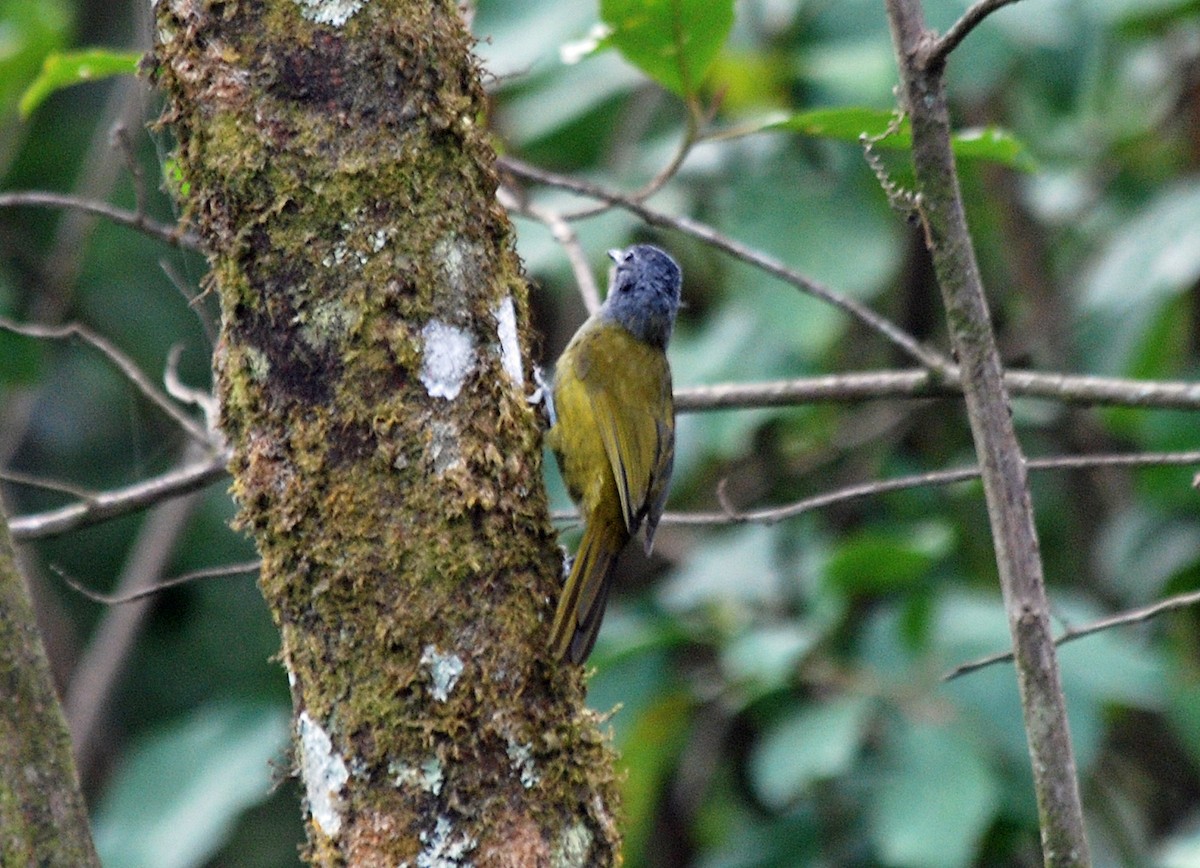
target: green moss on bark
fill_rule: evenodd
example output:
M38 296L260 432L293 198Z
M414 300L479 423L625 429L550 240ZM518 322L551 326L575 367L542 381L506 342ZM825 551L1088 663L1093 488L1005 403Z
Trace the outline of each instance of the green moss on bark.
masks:
M341 29L311 24L292 1L227 3L160 0L156 77L170 99L164 119L178 136L180 164L191 192L184 209L208 248L224 318L216 368L241 526L254 534L263 558L261 587L278 623L297 710L321 724L351 775L334 802L341 818L334 833L310 818L311 857L322 863L400 864L440 839L480 865L497 864L517 845L547 863L567 828L583 827L592 835L584 865L615 861L611 754L583 700L579 673L549 663L542 648L561 569L540 479L540 434L522 387L504 370L496 311L506 298L514 302L527 379L527 295L506 217L494 201L493 156L485 132L474 125L485 99L454 4L370 1ZM452 396L429 384L433 333L458 335L471 354ZM406 769L438 768L437 787Z

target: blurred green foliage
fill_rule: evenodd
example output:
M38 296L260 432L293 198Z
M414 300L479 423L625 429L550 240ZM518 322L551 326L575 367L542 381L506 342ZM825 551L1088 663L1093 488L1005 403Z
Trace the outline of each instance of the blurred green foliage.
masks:
M1036 814L1013 669L1003 663L943 684L947 670L1009 643L980 487L970 483L856 501L775 525L702 530L664 524L651 562L630 551L595 658L590 701L612 717L625 768L625 833L629 866L948 866L1036 864ZM710 126L652 205L697 218L876 308L923 340L945 347L940 304L918 231L892 210L856 139L888 125L895 74L886 19L878 0L746 0L730 2L479 0L473 23L492 95L491 120L499 150L621 189L636 190L670 161L687 123L687 97L714 111ZM995 13L956 50L947 67L954 122L983 152L959 167L1003 354L1012 365L1143 378L1194 378L1200 341L1200 5L1190 0L1038 0ZM174 865L292 864L301 829L291 790L268 797L268 755L285 768L275 711L288 708L281 670L267 660L278 640L251 580L234 578L173 589L158 600L115 694L103 765L88 781L103 845L133 864L149 823L170 821ZM1186 610L1065 645L1060 657L1096 864L1192 865L1200 848L1200 637L1196 612ZM738 507L778 504L854 482L965 464L974 456L962 406L943 399L727 411L681 416L671 510L718 509L717 482ZM907 366L890 345L818 302L695 241L608 211L575 224L597 273L607 248L646 238L668 247L684 264L686 308L670 353L678 386ZM195 289L203 263L109 225L73 237L59 213L0 211L0 313L80 319L106 335L153 373L181 342L183 379L203 386L211 347L202 321L158 264ZM1187 469L1055 472L1034 478L1034 494L1054 613L1064 627L1150 602L1200 583L1200 523ZM181 439L100 359L79 344L41 344L0 334L0 400L30 407L18 433L0 431L7 467L99 488L142 477L177 461ZM114 154L106 144L117 82L58 91L23 124L15 105L47 54L69 45L135 45L107 4L0 3L0 138L4 189L83 190ZM1014 415L1030 455L1196 447L1195 412L1070 408L1044 401L1018 401ZM533 283L544 361L551 362L583 315L566 257L544 226L518 217L519 248ZM41 557L103 588L120 569L140 522L130 518L38 546ZM220 487L206 495L175 551L173 572L248 556L248 544L225 527L232 511ZM103 613L51 582L41 594L61 629L50 650L68 668ZM149 178L162 178L171 143L156 132L138 140L137 157ZM18 514L62 502L61 496L10 485L5 493ZM944 30L967 5L959 0L929 0L929 25ZM579 204L555 190L530 190L542 206L570 212ZM879 149L895 182L910 179L904 151ZM134 184L123 174L106 197L131 207ZM200 745L212 761L179 769L179 755ZM173 219L167 197L150 195L155 217Z

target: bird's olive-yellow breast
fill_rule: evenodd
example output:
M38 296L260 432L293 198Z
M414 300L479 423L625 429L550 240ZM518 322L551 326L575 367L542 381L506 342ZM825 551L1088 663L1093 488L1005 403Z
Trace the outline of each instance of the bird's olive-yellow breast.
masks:
M551 632L550 647L555 656L580 664L590 652L600 625L616 558L630 537L645 523L647 554L664 507L674 456L674 416L670 370L665 353L679 305L681 281L680 269L666 253L650 245L638 245L610 253L616 264L606 304L580 327L556 364L553 392L557 420L546 437L558 460L567 489L579 506L586 529L560 600Z

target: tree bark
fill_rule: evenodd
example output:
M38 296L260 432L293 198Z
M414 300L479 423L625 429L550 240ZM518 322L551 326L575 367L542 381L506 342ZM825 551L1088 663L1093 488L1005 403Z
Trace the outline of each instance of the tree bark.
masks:
M6 524L0 520L0 861L5 865L67 865L100 867L93 845L86 806L79 789L67 726L60 706L26 586L17 569Z
M1002 367L965 214L950 142L949 114L943 78L945 56L930 60L935 35L926 29L920 0L885 0L901 77L902 101L912 120L913 154L920 216L945 306L949 330L961 372L961 379L985 494L999 574L1009 622L1037 800L1044 862L1049 866L1086 866L1090 863L1072 747L1050 619L1024 457L1015 432Z
M529 376L527 297L507 217L495 202L494 155L480 121L485 103L469 39L454 3L423 0L272 0L234 3L158 0L154 75L168 97L163 119L177 137L181 199L211 259L210 284L220 295L223 321L215 368L241 526L254 534L262 559L261 588L279 626L296 719L296 763L307 793L308 858L319 864L603 865L618 859L612 753L584 702L580 671L551 663L543 648L562 569L541 482L539 431L525 392Z

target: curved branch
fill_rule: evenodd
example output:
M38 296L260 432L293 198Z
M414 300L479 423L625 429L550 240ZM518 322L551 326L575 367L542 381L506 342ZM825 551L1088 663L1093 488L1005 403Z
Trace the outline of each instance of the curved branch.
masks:
M0 208L15 207L45 207L71 209L101 216L116 224L128 227L177 247L203 252L199 239L181 226L172 226L158 222L140 213L119 208L106 202L45 191L14 191L0 194Z
M78 323L71 323L60 326L18 322L0 316L0 329L28 337L61 340L77 337L97 350L114 365L144 397L159 408L199 444L207 446L212 444L213 439L209 432L175 404L168 396L158 389L132 360L104 337Z
M1192 591L1179 594L1143 607L1099 619L1077 628L1068 628L1053 641L1056 646L1060 646L1068 642L1112 628L1145 622L1163 613L1191 606L1200 603L1200 591ZM1014 659L1011 650L990 655L957 666L942 676L942 681L946 682L994 664Z
M962 391L960 378L944 379L925 370L871 371L752 383L729 383L675 389L676 412L699 412L725 409L788 406L814 402L847 401L890 398L930 398L961 397ZM1165 409L1200 410L1200 383L1183 381L1143 381L1081 375L1009 370L1004 373L1005 385L1013 396L1048 399L1084 406L1152 407Z
M569 222L561 215L554 211L519 199L515 193L502 185L497 192L497 198L501 205L510 211L527 216L543 224L564 250L572 269L581 296L589 315L601 307L602 299L585 252Z
M13 540L22 542L54 536L101 522L131 512L146 508L168 498L180 496L202 488L226 476L229 454L222 452L213 455L206 460L174 469L158 476L122 488L96 494L92 497L54 510L11 519L9 525Z
M942 354L922 344L894 323L859 302L793 270L779 260L728 237L710 226L687 217L671 215L658 211L628 197L591 183L541 169L510 157L502 157L497 160L498 167L520 177L610 203L639 217L649 224L669 228L694 237L795 287L844 311L884 337L927 368L946 378L956 378L957 367Z
M194 570L157 582L153 585L123 594L105 594L91 589L62 570L52 565L50 569L75 591L91 601L111 606L128 604L154 595L164 590L181 585L210 578L224 578L256 572L261 568L261 560L256 560Z
M968 34L988 16L1001 8L1016 2L1018 0L978 0L938 39L934 41L925 55L919 62L924 69L931 69L944 64L948 56Z
M773 524L814 510L857 499L925 486L941 486L978 479L982 473L977 466L902 476L855 484L779 506L739 512L729 507L719 489L718 495L726 509L710 512L666 512L659 524L685 526L733 525L751 523ZM1029 460L1026 464L1028 471L1039 471L1098 467L1183 466L1200 464L1200 450L1182 452L1055 456ZM578 520L577 511L557 511L551 516L556 522L568 522Z

